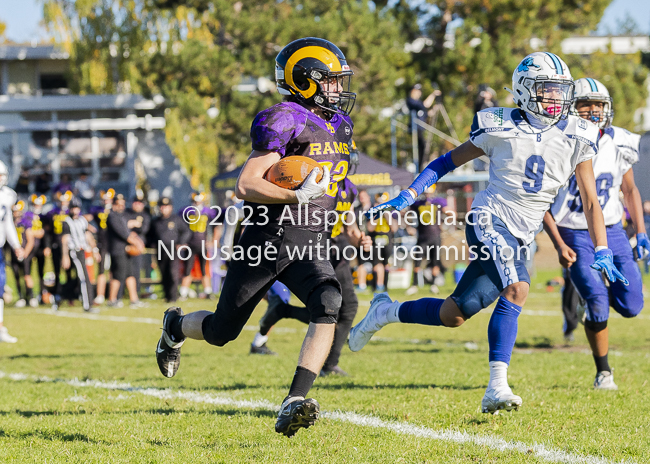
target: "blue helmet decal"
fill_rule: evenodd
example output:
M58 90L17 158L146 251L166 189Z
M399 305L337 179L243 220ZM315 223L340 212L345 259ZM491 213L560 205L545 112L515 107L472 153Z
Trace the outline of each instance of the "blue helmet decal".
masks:
M552 53L546 52L546 54L550 57L553 62L556 69L556 73L559 74L564 74L563 67L560 60L559 59L556 55Z
M542 68L540 66L535 64L532 57L526 57L520 64L517 69L517 71L521 72L525 72L529 71L529 67L534 67L538 69Z
M587 80L590 86L592 92L597 92L598 90L597 86L595 82L592 78L587 78Z

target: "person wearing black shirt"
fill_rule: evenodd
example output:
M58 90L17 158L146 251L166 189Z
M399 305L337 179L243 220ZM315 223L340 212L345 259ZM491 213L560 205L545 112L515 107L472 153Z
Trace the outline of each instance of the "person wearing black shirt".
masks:
M151 229L158 260L158 264L161 274L163 287L165 294L165 298L167 302L175 302L178 298L178 287L180 274L179 261L177 256L170 258L167 252L163 250L159 252L159 246L162 245L169 250L180 245L186 244L189 241L191 233L187 223L180 217L173 214L173 207L171 199L167 197L163 197L159 202L159 206L161 215L155 219L152 223Z
M149 231L151 222L151 217L145 209L144 196L142 191L138 191L132 202L131 208L126 212L127 220L127 225L129 229L137 234L140 239L144 242ZM146 255L142 254L131 257L132 272L136 280L136 288L138 295L140 292L140 285L141 271L143 267L144 259ZM151 260L146 261L150 263Z
M437 96L440 95L440 91L436 90L423 101L421 100L422 94L422 84L415 84L411 89L406 100L406 105L409 112L410 118L412 118L414 112L417 119L423 122L427 122L428 112L433 104ZM421 126L417 126L418 155L419 169L422 170L424 161L425 151L426 143L425 145L424 130ZM409 120L409 128L412 128L413 121Z
M136 281L133 273L133 269L130 261L131 257L126 253L126 246L131 245L141 252L144 251L144 244L138 235L129 229L127 224L128 218L125 212L125 199L123 195L119 194L115 196L111 211L107 219L107 225L109 241L109 251L111 259L111 264L112 278L109 288L109 299L108 306L113 307L119 306L117 299L120 287L124 282L129 292L129 297L132 309L138 308L143 306L138 297L136 289Z

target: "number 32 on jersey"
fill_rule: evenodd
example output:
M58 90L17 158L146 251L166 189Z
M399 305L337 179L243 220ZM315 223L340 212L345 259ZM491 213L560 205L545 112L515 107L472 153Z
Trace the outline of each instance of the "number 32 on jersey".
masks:
M340 160L334 168L332 161L320 161L319 164L324 167L328 167L330 171L330 183L327 189L326 195L332 197L336 197L338 190L338 183L346 177L348 172L349 164L348 160Z

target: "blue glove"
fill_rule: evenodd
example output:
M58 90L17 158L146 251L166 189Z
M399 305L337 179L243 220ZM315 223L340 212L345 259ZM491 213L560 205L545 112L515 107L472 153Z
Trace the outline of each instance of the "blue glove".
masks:
M645 259L650 251L650 241L646 233L640 233L636 235L637 243L636 249L638 258L638 260Z
M373 219L379 216L381 212L385 210L390 211L395 210L400 211L405 208L411 205L415 202L415 199L410 191L408 189L400 192L398 196L384 203L375 206L369 209L365 214L368 219Z
M595 261L590 267L603 273L610 282L615 282L619 279L625 286L629 285L629 281L620 273L614 264L612 251L608 248L595 252Z

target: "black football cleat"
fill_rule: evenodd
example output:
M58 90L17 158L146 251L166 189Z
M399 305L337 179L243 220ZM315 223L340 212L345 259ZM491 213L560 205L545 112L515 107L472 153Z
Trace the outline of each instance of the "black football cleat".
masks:
M182 308L176 307L171 307L165 311L163 321L162 334L156 349L156 357L159 369L164 376L170 378L174 376L178 370L181 356L180 349L186 339L175 341L172 336L170 330L172 324L177 317L183 316Z
M294 397L285 399L282 405L275 425L276 432L284 435L290 438L295 435L300 428L307 428L313 425L319 417L320 411L319 403L315 399L309 398L305 399L301 397Z
M277 353L273 351L264 343L264 344L258 347L252 344L251 343L250 354L267 355L273 356L277 356Z
M334 376L347 377L350 375L349 374L337 365L332 367L326 366L324 366L321 370L319 376L321 377Z

